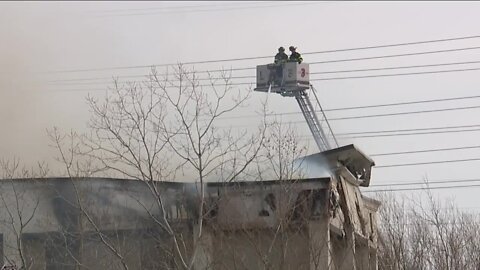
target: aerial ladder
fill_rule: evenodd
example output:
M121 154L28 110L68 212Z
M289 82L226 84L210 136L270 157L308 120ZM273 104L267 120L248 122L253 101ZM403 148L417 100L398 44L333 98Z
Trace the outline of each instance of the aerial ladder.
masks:
M307 63L288 62L280 64L270 64L257 66L257 81L255 91L273 93L277 93L285 97L295 97L316 143L321 152L338 147L338 143L332 131L331 127L321 106L315 88L309 83L309 66ZM320 117L319 119L309 95L309 92L313 94L315 104L319 107Z

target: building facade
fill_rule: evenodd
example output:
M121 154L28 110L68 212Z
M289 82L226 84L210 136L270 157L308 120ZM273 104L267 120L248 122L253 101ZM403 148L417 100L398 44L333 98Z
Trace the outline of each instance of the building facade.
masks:
M328 163L332 173L330 177L312 177L304 179L280 180L254 182L206 183L203 187L205 197L200 196L201 187L194 183L162 182L144 182L139 180L94 178L7 179L0 181L0 259L3 266L31 269L181 269L191 261L193 269L377 269L376 254L377 232L376 213L380 203L362 195L358 186L368 186L373 162L353 147L326 151L321 157ZM321 156L312 155L306 158L314 161Z

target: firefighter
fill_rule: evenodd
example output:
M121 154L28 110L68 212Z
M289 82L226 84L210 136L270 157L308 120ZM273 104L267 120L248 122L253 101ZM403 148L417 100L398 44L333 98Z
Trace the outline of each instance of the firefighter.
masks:
M282 85L283 77L283 64L288 61L288 56L285 52L285 51L284 47L278 47L278 52L275 56L274 60L274 64L271 68L273 69L270 75L269 81L274 83L275 85L280 86Z
M301 63L303 60L300 53L296 52L296 47L292 46L290 46L289 49L291 53L290 57L289 58L289 62L296 62Z
M284 63L288 60L288 56L285 52L285 51L284 47L280 47L278 50L278 52L275 56L274 63L276 64L280 64Z

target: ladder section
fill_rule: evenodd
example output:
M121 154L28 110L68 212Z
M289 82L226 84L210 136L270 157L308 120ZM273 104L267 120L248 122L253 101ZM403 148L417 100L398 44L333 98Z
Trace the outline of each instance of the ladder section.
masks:
M307 93L305 90L295 92L295 97L299 105L309 127L313 135L315 141L320 151L325 151L331 149L331 148L321 127L319 119L318 119Z
M334 136L330 126L326 117L320 105L319 101L313 88L312 89L317 103L321 110L321 120L319 120L306 90L296 91L294 95L299 105L309 127L309 128L320 151L325 151L333 148L332 147L329 142L329 138L326 136L331 136L334 140L336 146L338 147L338 144Z
M328 120L322 107L317 95L316 90L313 86L314 85L310 85L310 86L315 98L315 100L319 108L321 113L320 117L320 125L321 129L324 133L325 137L327 141L333 139L333 143L334 143L333 147L339 147L339 145Z

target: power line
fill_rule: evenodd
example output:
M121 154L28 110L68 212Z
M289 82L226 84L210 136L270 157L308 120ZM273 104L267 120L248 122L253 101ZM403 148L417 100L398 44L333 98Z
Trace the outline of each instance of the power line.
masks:
M397 134L380 134L368 136L342 136L346 133L336 133L336 137L343 139L350 139L367 138L390 137L404 136L421 135L426 135L437 134L465 132L480 131L480 129L473 129L469 130L456 130L450 131L428 132L423 132L413 133L401 134L403 133ZM480 146L467 146L465 147L452 148L438 149L432 149L416 151L411 151L410 153L430 152L443 151L450 151L456 150L480 148ZM298 137L300 141L313 141L312 135L303 135ZM390 155L401 154L400 153L385 153L379 155ZM375 156L374 154L369 156ZM408 153L401 153L406 154ZM368 133L370 132L365 132Z
M102 77L84 78L69 79L51 80L46 82L66 82L79 81L98 80L112 80L116 78L120 79L121 78L146 78L149 76L145 75L126 75L124 76L119 76L115 77L115 76L106 77Z
M476 178L472 179L454 179L444 180L430 181L424 182L426 181L406 182L401 182L386 184L380 184L370 185L370 187L392 186L396 186L415 185L422 185L437 184L454 183L458 183L475 182L479 182L480 178Z
M363 69L343 70L332 71L314 72L310 72L310 74L324 74L343 73L359 72L372 71L388 70L403 69L419 68L426 67L433 67L444 66L457 65L472 64L476 64L480 63L480 61L467 61L465 62L454 62L450 63L428 64L417 65L403 66L390 67L372 68Z
M246 9L269 8L279 7L292 6L299 6L317 4L326 3L324 2L316 2L312 3L308 3L280 5L257 6L235 7L231 7L208 9L195 9L191 10L167 11L158 11L139 13L112 14L110 15L100 15L97 17L103 17L124 16L136 16L151 15L162 14L185 13L207 12L216 11L221 11L242 10Z
M52 81L57 83L51 85L55 85L61 86L66 85L96 85L111 84L113 81L111 77L110 80L102 82L73 82L65 80L65 82L59 81ZM230 79L254 79L257 77L250 75L246 76L237 76L227 77ZM201 78L195 79L198 81L206 81L221 80L224 78L218 77L216 78ZM137 76L131 76L129 77L134 77L143 78L147 80L148 80L148 75L141 75ZM180 80L176 79L172 79L168 81L174 82L178 82ZM125 81L119 81L119 83L128 83L131 81L127 81L123 80ZM87 80L89 79L84 79ZM60 83L57 82L62 82Z
M466 96L446 98L436 99L432 99L415 101L411 101L392 103L377 104L371 105L354 106L348 107L330 108L324 109L325 112L336 111L340 111L360 109L373 108L385 107L407 105L429 103L449 101L464 100L475 99L480 98L480 95L475 95L473 96ZM368 131L345 133L343 135L361 134L376 133L399 132L413 131L428 130L443 129L458 128L464 128L477 127L480 125L462 125L458 126L432 127L428 128L406 129L387 130L373 131ZM238 116L224 117L218 118L224 120L230 119L253 118L258 118L260 115L244 115L242 116ZM266 116L295 115L299 115L303 113L300 112L287 112L283 113L276 113L266 114ZM449 110L462 109L466 109L464 106L459 108L452 108ZM404 112L407 113L421 113L419 112ZM299 121L289 122L290 123L298 123ZM430 113L436 110L429 110ZM367 117L373 117L372 115Z
M125 9L105 10L101 10L93 12L95 13L106 13L113 12L113 13L117 12L136 11L142 11L161 10L166 10L164 9L170 10L194 8L215 7L215 5L209 5L211 4L207 5L196 5L176 6L157 7L143 8L133 8ZM245 4L243 3L230 3L230 5L241 4Z
M341 135L350 138L354 138L346 135L355 135L370 134L374 134L381 135L381 133L398 133L392 135L401 135L404 133L399 133L398 132L422 131L429 130L450 129L461 128L465 128L480 127L480 125L477 124L473 125L469 125L451 126L435 127L423 128L401 129L388 130L368 131L349 132L341 133L336 133L337 135ZM438 132L444 133L453 132L457 132L457 130L444 130ZM476 131L480 129L466 129L462 130L459 130L463 132L468 131ZM425 132L427 133L420 132L419 134L428 134L433 132ZM418 133L411 133L413 134L417 134Z
M443 42L454 41L480 38L480 35L474 35L472 36L468 36L452 38L439 39L423 41L411 42L400 43L383 45L378 45L362 47L350 48L344 49L340 49L325 51L321 51L302 53L303 55L316 54L326 53L351 51L362 50L374 49L385 48L393 47L406 46L423 44L434 43Z
M338 120L347 120L365 118L379 117L392 116L402 115L413 114L425 113L438 112L448 111L463 110L476 109L480 108L480 104L476 106L470 106L451 108L438 109L426 110L415 111L403 112L391 113L379 114L363 115L357 116L339 117L333 118L329 118L329 120L337 121Z
M438 53L453 52L460 51L473 50L480 49L480 46L475 46L477 47L468 47L464 48L448 49L444 50L428 51L411 53L399 54L388 55L376 56L368 57L352 58L333 60L311 62L308 64L321 64L330 63L347 62L354 61L367 60L380 59L396 57L401 57L419 55L434 54Z
M480 131L480 128L475 129L450 130L427 132L406 133L388 134L376 134L379 133L402 132L420 130L425 130L448 129L464 127L476 127L480 126L480 125L466 125L464 126L456 126L434 127L430 128L408 129L396 130L374 131L351 132L349 133L336 133L336 136L343 139L358 138L368 138L404 136L411 135L424 135L433 134L454 133L465 132ZM446 151L450 150L446 148L444 149L433 149L427 150L411 151L414 152L427 152L442 151ZM404 152L398 152L394 153L385 153L381 154L371 155L369 156L390 155L400 154ZM303 135L298 138L306 138L301 140L313 140L310 135ZM347 136L345 135L360 134L370 134L372 133L375 135L367 136ZM470 148L476 148L476 146L466 146L465 149ZM450 148L453 150L460 150L461 147L457 148ZM299 123L303 124L305 123L300 121ZM217 127L220 128L228 128L226 127ZM250 125L244 127L250 127Z
M404 132L417 131L434 130L445 129L466 128L480 127L480 124L476 124L472 125L464 125L450 126L434 127L420 128L400 129L371 131L350 132L344 133L340 133L343 135L354 135L383 133Z
M436 164L453 163L462 162L479 161L480 159L480 158L472 158L468 159L464 159L450 160L434 161L426 162L408 163L396 164L385 165L375 166L375 168L386 168L399 167L410 166L427 165Z
M450 63L430 64L418 65L402 66L392 67L370 68L362 69L344 70L328 71L314 72L310 72L311 75L325 74L348 73L356 72L375 71L387 70L406 69L418 68L427 67L433 67L446 66L457 65L476 64L480 63L480 61L469 61L465 62L456 62ZM91 85L111 83L113 78L109 77L109 78L104 77L102 78L88 78L72 79L58 80L48 81L53 83L64 82L60 85ZM228 79L253 79L257 76L249 75L247 76L232 76ZM147 79L147 75L138 75L133 76L119 76L119 78L142 78ZM84 81L86 80L109 80L104 82L89 82L85 83L77 82L75 81ZM199 78L198 81L204 81L208 80L223 79L221 78ZM71 83L63 83L65 82L73 82Z
M446 189L459 188L463 188L480 187L480 183L479 185L457 185L451 186L433 187L429 187L409 188L390 189L372 190L365 190L362 192L369 192L367 193L374 192L386 192L405 191L420 191L427 190Z
M349 107L329 108L322 110L326 112L335 111L342 111L360 109L374 108L385 107L395 106L408 105L417 104L430 103L448 101L473 99L480 98L480 95L471 96L455 97L450 98L434 99L414 101L410 101L393 103L377 104L371 105L353 106ZM226 117L222 117L218 119L226 119L249 118L258 118L260 115L255 115L250 115L236 116ZM276 113L266 114L266 116L271 116L292 115L303 114L300 112L286 112L284 113ZM319 110L314 112L320 112Z
M461 147L443 148L432 149L420 150L405 151L397 152L383 153L375 154L371 154L368 156L379 156L398 155L408 154L421 153L433 152L444 151L463 150L470 149L475 149L480 148L480 146L476 145L477 146L465 146Z
M461 107L438 109L403 112L380 114L376 114L356 116L333 118L329 118L330 121L345 120L365 118L383 117L403 115L426 113L461 110L476 109L480 108L480 106L467 106L465 107ZM446 101L469 99L479 98L480 96L466 96L462 97L459 97L427 100L393 103L349 107L326 109L324 111L331 111L368 108L391 106L414 104L437 102ZM473 125L461 125L453 126L431 127L424 128L404 129L370 131L353 132L336 134L341 136L348 135L358 135L367 134L386 133L420 131L463 128L470 128L479 127L480 125L475 124ZM375 137L396 136L427 134L477 131L480 129L471 129L465 130L455 130L431 132L406 133L402 134L380 134L369 136L346 136L349 138L360 138ZM247 116L242 116L226 117L218 118L223 120L232 119L256 117L260 115L249 115ZM223 128L230 128L235 127L240 128L253 126L251 125L231 125L220 127ZM289 112L285 113L267 114L267 116L297 114L301 114L298 112ZM305 121L289 121L284 124L305 124Z
M309 80L312 81L316 81L337 80L351 79L372 78L382 77L403 76L415 75L430 74L447 73L454 72L475 71L480 70L480 68L470 68L472 69L467 69L447 70L439 71L419 72L406 73L388 74L373 75L363 76L341 77L326 78Z
M336 134L337 137L341 139L356 139L369 138L390 137L406 136L421 135L443 134L452 133L476 132L480 130L480 129L472 129L468 130L458 130L448 131L428 132L407 133L391 134L379 134L375 135L359 136L344 136L340 134ZM307 135L305 136L301 136L305 138L306 139L299 139L301 140L305 140L310 141L314 139Z
M468 69L446 70L438 71L424 72L404 73L390 74L386 74L374 75L364 76L342 77L324 78L316 79L312 79L309 81L320 81L333 80L356 79L365 78L388 77L399 76L422 75L428 74L445 73L459 72L472 71L476 71L480 70L480 68L471 68L473 69ZM109 89L66 89L64 90L55 90L58 91L104 91ZM242 83L230 83L229 86L236 86L247 85L252 86L256 84L255 82L246 82ZM198 87L211 87L212 84L203 84L204 85L198 85ZM212 86L224 86L224 84L214 84ZM168 88L176 88L175 86L167 87Z
M369 138L390 137L404 136L419 135L426 135L439 134L456 133L471 132L475 132L480 131L480 129L470 129L466 130L457 130L443 131L423 132L409 133L389 134L368 135L362 136L340 136L340 138L353 138L357 139L364 138Z
M475 106L469 106L449 108L438 109L426 110L422 110L402 112L379 114L360 115L343 117L329 118L327 119L330 121L348 120L357 119L367 118L386 117L402 115L418 114L425 113L442 112L447 111L466 110L475 109L479 109L480 105ZM302 124L306 122L299 120L301 121L292 121L286 122L283 124ZM252 125L231 125L227 127L249 127ZM474 125L467 125L465 126L457 126L460 127L471 127ZM242 118L241 116L236 118ZM221 119L227 119L226 117ZM407 131L406 129L402 131ZM388 132L393 132L392 130Z
M422 44L451 41L480 38L480 36L477 35L471 36L423 41L393 44L372 46L361 47L342 49L337 49L303 53L303 55L307 55L331 53L362 50L401 46ZM318 64L365 60L408 56L430 54L460 51L479 49L480 47L467 47L465 48L461 48L432 51L428 51L413 53L388 55L368 57L335 60L312 62L309 64ZM111 70L132 69L156 67L176 66L178 63L174 64L160 64L144 65L126 66L114 67L94 68L86 69L66 70L52 71L47 73L60 73L81 72L94 71ZM197 61L187 61L181 63L187 65L197 64L216 63L238 61L262 59L272 58L273 54L268 56L245 57L235 58ZM248 70L256 68L248 67L250 68L241 68L229 69L232 70ZM209 72L224 71L222 70L213 70Z
M448 129L461 127L463 126L451 126L449 127L428 128L416 129L390 130L382 131L367 131L361 132L339 133L335 134L341 138L370 138L390 136L397 136L416 135L435 134L450 133L467 132L476 131L480 131L480 129L473 129L453 130L449 130L429 132L406 133L388 134L376 134L379 133L384 133L397 132L399 131L404 132L406 131L425 130ZM388 153L372 155L371 156L391 155L402 154L408 154L405 152L398 152L394 153ZM370 134L373 133L376 135L366 136L347 136L345 135L360 134ZM424 152L438 151L433 149ZM480 125L467 125L472 127L476 126L480 126ZM310 135L300 136L301 137L310 137ZM421 151L411 151L420 153ZM443 151L448 151L447 149L443 149ZM458 150L453 148L450 150ZM476 147L471 146L472 148ZM440 151L442 150L437 150Z
M426 113L449 111L475 109L480 108L480 106L468 106L464 107L460 107L439 109L402 112L381 114L376 114L346 117L330 118L331 121L356 119L365 118L382 117L404 115ZM349 107L326 109L324 111L331 111L368 108L391 106L426 103L446 101L469 99L479 98L480 96L466 96L460 97L438 99L415 101L383 104ZM445 129L460 128L471 128L480 126L478 125L461 125L459 126L454 126L432 127L427 128L405 129L370 131L354 132L339 134L340 136L347 135L356 135L378 133L384 133L403 132ZM471 129L469 130L457 130L449 131L427 132L396 134L383 134L360 136L346 136L349 138L358 138L381 137L393 136L416 135L426 134L447 133L478 131L480 129ZM250 115L246 116L222 117L221 120L255 117L260 117L257 115ZM295 114L301 114L298 112L290 112L286 113L266 114L268 116ZM221 127L226 128L236 127L240 128L245 127L250 127L251 125L234 125ZM304 124L304 121L291 121L284 124Z
M467 69L457 69L451 70L429 71L422 72L400 73L390 74L368 75L356 76L342 77L322 78L314 79L310 79L310 81L326 81L335 80L356 79L373 78L386 77L407 76L416 75L437 74L444 73L461 72L472 71L476 71L480 70L480 68L471 68ZM234 86L247 85L255 85L257 82L244 82L242 83L231 83L230 85ZM97 85L100 83L73 83L68 85ZM202 85L199 85L199 87L207 87L212 85L210 84L206 84ZM221 86L224 84L213 84L216 86ZM244 76L247 77L254 77L252 76ZM62 86L63 84L56 86ZM172 81L177 81L176 79ZM104 88L100 90L105 90ZM107 83L102 84L108 84ZM219 79L221 78L216 78ZM208 80L210 79L205 79Z

